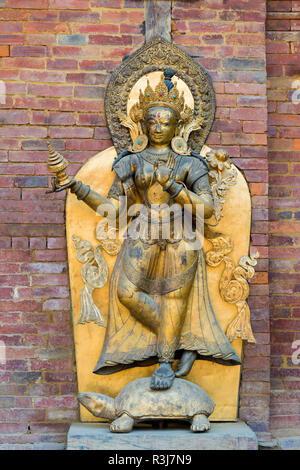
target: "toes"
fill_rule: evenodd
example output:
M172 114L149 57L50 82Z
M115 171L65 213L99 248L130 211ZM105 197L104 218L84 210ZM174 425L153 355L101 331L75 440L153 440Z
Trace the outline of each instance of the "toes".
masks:
M202 415L197 415L199 416L195 416L194 420L191 426L191 430L194 432L205 432L209 430L210 428L210 424L206 416Z
M194 425L196 426L191 426L191 431L194 432L203 432L208 431L209 427L208 427L205 425L198 425L200 426Z
M175 377L175 373L173 377L169 378L164 377L154 373L151 380L150 386L152 389L161 390L167 389L170 388Z

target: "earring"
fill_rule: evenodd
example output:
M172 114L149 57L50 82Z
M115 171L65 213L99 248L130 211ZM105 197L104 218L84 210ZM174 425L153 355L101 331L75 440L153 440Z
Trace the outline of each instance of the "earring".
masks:
M144 150L147 147L148 143L148 139L147 135L143 134L139 135L138 136L133 142L131 149L132 152L140 152Z
M177 153L181 155L188 155L190 154L190 150L186 141L183 137L177 136L172 139L171 144L172 150L176 153Z

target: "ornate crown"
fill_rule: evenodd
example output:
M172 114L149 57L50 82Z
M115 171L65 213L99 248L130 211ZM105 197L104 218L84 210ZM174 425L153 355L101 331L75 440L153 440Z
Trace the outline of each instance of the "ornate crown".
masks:
M198 116L194 118L194 112L189 106L185 105L184 90L180 93L176 83L174 84L171 79L175 75L175 71L169 67L164 72L157 86L153 89L150 85L149 80L147 80L147 85L144 91L139 90L139 99L131 108L128 116L121 111L118 112L118 116L123 126L129 128L133 146L130 147L130 151L140 151L146 147L148 143L148 137L143 132L141 123L147 110L152 107L167 107L171 109L176 113L178 120L178 135L172 139L172 149L178 153L185 154L189 154L190 150L187 143L190 133L201 128L203 121L202 115L198 111Z
M185 121L192 117L192 111L189 107L185 105L184 92L179 92L177 85L172 82L171 79L175 72L172 68L167 68L162 76L158 85L153 89L150 85L149 80L147 80L147 85L144 91L140 90L139 97L139 101L130 109L130 116L133 121L136 122L143 118L148 109L155 106L161 106L171 108L176 114L179 119Z

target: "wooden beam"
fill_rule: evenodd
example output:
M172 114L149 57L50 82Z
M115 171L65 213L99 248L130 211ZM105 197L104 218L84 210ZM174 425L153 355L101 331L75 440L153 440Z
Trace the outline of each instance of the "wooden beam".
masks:
M156 38L161 37L171 42L171 0L145 0L146 6L145 30L146 42L147 43Z

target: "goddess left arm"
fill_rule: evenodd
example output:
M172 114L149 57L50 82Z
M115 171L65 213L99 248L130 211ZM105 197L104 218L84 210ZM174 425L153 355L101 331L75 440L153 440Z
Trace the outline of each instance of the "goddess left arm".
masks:
M198 181L201 179L208 178L206 174L194 183L192 190L189 190L180 183L175 182L166 190L170 193L175 192L174 201L178 203L182 206L192 204L193 212L194 213L197 205L202 204L204 208L204 218L209 218L212 216L214 209L213 200L211 192L202 187L206 188L206 184L202 181Z
M182 206L187 205L192 205L194 214L197 205L202 204L204 208L204 217L209 219L212 215L214 210L214 205L211 190L209 185L208 174L206 171L187 187L183 183L170 178L170 173L166 167L161 167L157 172L157 178L164 190L170 194L174 201Z

